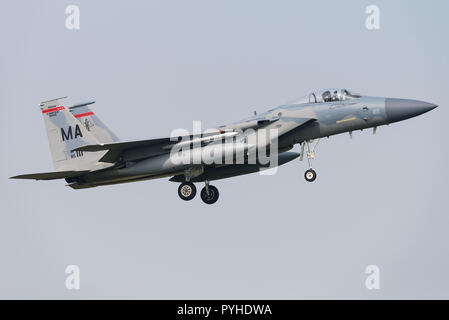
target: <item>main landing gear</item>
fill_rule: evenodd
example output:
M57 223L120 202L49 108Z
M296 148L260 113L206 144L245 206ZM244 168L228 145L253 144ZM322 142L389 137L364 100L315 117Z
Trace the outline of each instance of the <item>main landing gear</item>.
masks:
M185 183L181 183L178 189L178 194L182 200L188 201L193 199L195 197L197 190L196 192L196 188L194 184L190 182L183 182Z
M205 204L214 204L218 200L219 196L219 191L215 186L209 185L209 181L205 181L205 187L203 187L200 193L201 198ZM196 195L196 188L194 184L190 182L181 183L178 189L178 194L180 198L186 201L192 200Z
M306 154L308 162L309 168L305 173L304 176L306 180L306 181L311 182L315 181L317 177L317 173L312 168L312 161L315 157L315 150L317 146L320 141L320 139L318 139L315 143L312 149L309 144L313 142L313 140L309 141L304 141L301 145L301 150L300 161L304 160L303 159L304 153Z
M211 185L210 186L208 181L206 181L205 186L201 191L201 198L205 204L212 204L216 202L217 201L219 197L219 193L218 189L214 186Z

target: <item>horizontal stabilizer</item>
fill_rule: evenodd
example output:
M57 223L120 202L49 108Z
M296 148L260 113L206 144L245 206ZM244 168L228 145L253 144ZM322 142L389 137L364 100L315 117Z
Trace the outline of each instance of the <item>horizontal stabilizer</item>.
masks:
M12 179L23 179L42 180L49 180L62 179L66 178L73 177L84 174L90 172L90 171L86 170L88 171L60 171L43 173L39 173L20 175L9 178Z

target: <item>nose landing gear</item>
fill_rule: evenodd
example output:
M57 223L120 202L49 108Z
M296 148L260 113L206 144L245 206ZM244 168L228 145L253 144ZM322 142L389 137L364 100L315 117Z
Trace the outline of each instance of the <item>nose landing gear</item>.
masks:
M317 146L320 141L318 138L311 150L310 145L313 141L313 140L308 141L304 141L301 145L301 150L300 161L304 160L303 159L304 153L306 154L308 162L309 168L305 173L304 176L306 180L306 181L311 182L315 181L317 177L317 173L312 169L312 161L315 157L315 150Z
M313 182L316 178L317 176L316 172L312 169L308 169L305 173L304 175L305 179L309 182Z

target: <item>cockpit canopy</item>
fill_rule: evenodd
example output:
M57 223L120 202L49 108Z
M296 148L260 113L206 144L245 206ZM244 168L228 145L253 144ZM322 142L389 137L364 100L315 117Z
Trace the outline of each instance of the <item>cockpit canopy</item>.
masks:
M326 102L342 101L355 99L361 97L361 95L353 92L352 93L346 89L325 89L323 90L314 92L300 99L299 99L292 103L293 104L319 103Z

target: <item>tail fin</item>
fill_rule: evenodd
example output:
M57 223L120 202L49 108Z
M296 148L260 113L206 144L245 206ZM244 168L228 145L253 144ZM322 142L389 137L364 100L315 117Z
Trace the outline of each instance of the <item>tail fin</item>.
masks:
M105 143L120 142L119 138L107 127L88 106L96 102L94 101L75 105L69 108L70 111L83 125L100 143Z
M55 170L61 171L64 170L72 170L76 171L85 170L92 170L98 166L97 162L104 154L104 152L87 153L79 152L72 152L72 150L86 144L98 144L98 140L83 126L79 122L64 106L60 104L59 100L64 98L61 98L43 102L40 105L44 119Z

